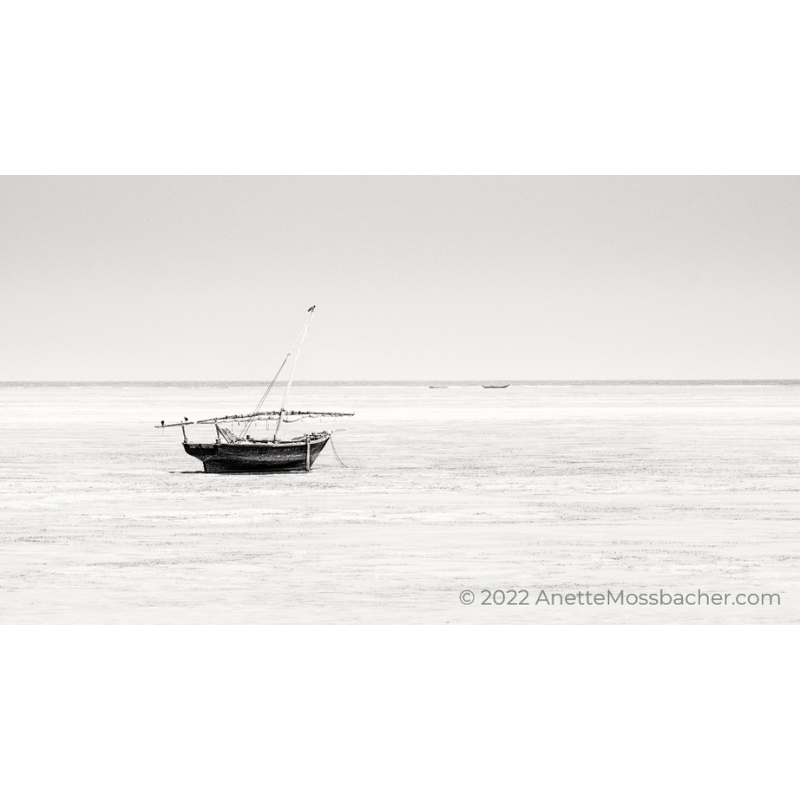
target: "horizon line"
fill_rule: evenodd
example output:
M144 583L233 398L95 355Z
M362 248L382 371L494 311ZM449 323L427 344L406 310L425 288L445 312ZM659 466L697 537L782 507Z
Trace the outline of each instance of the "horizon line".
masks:
M624 378L592 379L574 378L570 379L520 378L445 379L439 378L415 379L299 379L294 381L294 385L305 384L433 384L464 385L505 382L511 385L515 383L534 384L607 384L694 383L721 384L754 383L800 383L800 378ZM8 379L0 380L0 385L37 384L55 385L70 384L198 384L219 383L249 385L267 383L262 379L213 379L38 379L34 380L18 379ZM277 381L275 385L285 385L288 381Z

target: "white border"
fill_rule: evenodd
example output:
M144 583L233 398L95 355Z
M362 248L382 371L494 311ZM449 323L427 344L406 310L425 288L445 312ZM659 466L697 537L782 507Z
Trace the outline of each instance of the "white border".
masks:
M779 174L798 172L798 124L794 100L799 57L789 5L768 0L756 4L677 0L644 4L629 0L542 2L409 0L402 4L358 1L286 3L233 1L223 7L209 2L61 3L34 1L5 8L0 19L0 67L4 76L1 172L44 174Z
M479 798L512 796L583 797L790 797L795 790L792 726L799 694L793 690L796 647L794 632L781 628L513 627L228 627L15 627L2 630L4 702L0 791L4 797L421 797Z

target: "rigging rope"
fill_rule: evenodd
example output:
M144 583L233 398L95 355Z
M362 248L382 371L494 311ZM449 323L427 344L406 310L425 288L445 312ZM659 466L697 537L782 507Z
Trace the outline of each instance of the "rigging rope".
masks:
M330 440L331 446L335 456L340 465L344 468L351 468L346 465L341 459L337 451L333 441L333 437L331 433Z
M277 419L275 431L273 437L273 441L277 441L278 434L285 411L287 399L291 388L299 358L301 348L311 323L315 307L313 304L308 310L309 315L297 341L297 351L295 355L288 380L285 389L280 411Z
M304 333L306 329L305 324L303 329L297 337L283 361L272 381L262 396L256 408L254 413L258 414L266 399L278 378L282 370ZM240 435L243 438L252 423L252 418L245 426Z

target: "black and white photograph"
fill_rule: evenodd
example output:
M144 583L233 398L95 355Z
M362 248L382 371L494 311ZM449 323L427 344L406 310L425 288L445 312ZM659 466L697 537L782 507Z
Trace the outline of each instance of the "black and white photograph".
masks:
M3 85L0 171L0 798L49 798L432 798L792 798L800 693L796 676L800 614L800 194L794 17L781 3L482 2L332 3L53 3L43 0L0 10Z
M2 325L2 619L14 623L367 623L547 624L556 623L796 623L800 618L797 536L800 517L800 376L796 373L800 286L800 180L791 177L6 177L1 183L5 285Z

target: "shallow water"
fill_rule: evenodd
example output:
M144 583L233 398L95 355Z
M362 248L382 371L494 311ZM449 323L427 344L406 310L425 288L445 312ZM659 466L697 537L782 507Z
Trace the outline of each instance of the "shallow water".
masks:
M504 391L459 384L431 391L426 384L298 384L290 407L357 412L352 419L295 424L286 433L345 427L333 439L346 469L326 447L311 472L279 475L206 475L199 462L182 452L180 429L155 430L157 422L248 411L263 390L254 384L0 384L0 423L4 445L0 471L0 621L15 623L598 623L786 623L800 621L800 382L765 384L514 384ZM540 592L653 592L780 593L780 606L602 606L533 604ZM482 605L481 589L528 590L529 606ZM463 590L473 590L477 599L471 606L459 602ZM209 439L210 431L189 428L191 438Z

